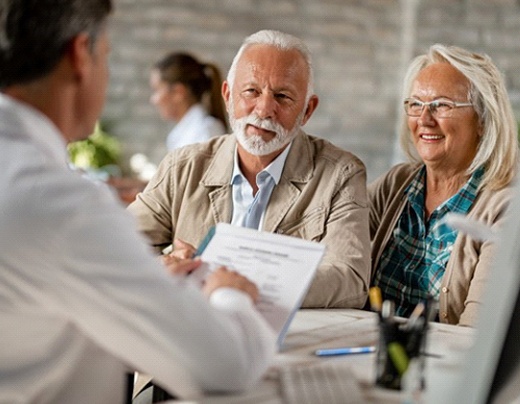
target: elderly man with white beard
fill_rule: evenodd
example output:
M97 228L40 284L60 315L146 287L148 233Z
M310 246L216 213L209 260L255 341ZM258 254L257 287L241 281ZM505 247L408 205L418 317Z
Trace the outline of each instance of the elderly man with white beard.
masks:
M370 249L365 167L358 158L322 139L308 135L302 129L317 107L319 98L313 93L313 72L310 52L300 39L281 32L263 30L246 38L234 59L222 89L233 133L171 152L162 162L155 176L129 209L137 219L139 228L159 251L173 243L172 259L191 254L212 226L221 222L289 235L326 244L326 253L301 307L323 308L327 307L360 308L365 304L370 275Z

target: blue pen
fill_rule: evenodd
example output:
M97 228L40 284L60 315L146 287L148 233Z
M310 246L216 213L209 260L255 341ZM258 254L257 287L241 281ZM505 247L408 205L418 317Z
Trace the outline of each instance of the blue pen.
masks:
M371 353L375 352L376 348L375 346L363 346L361 347L347 347L339 348L323 349L319 349L315 351L315 355L320 356L328 356L343 355L358 354Z
M216 230L215 226L212 226L204 238L195 252L193 256L193 258L198 257L201 255L213 237L216 231Z

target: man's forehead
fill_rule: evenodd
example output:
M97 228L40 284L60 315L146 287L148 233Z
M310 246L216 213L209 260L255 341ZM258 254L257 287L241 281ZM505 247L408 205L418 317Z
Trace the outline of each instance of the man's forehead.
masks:
M251 80L265 78L269 77L281 80L296 81L307 81L308 77L308 67L303 56L298 50L292 49L289 50L281 49L271 45L255 44L245 49L237 65L237 79L239 75L242 80Z

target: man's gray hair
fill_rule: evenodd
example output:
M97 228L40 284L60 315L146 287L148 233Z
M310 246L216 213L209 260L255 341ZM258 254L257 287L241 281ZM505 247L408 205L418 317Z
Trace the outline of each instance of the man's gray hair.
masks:
M68 49L68 45L73 38L81 33L89 34L89 43L92 50L98 34L104 29L106 20L112 9L112 0L0 0L0 88L5 88L12 85L30 82L45 76L54 69Z
M305 105L314 93L314 77L311 54L307 46L301 39L289 34L274 30L261 30L247 37L243 42L233 60L227 76L227 82L231 91L233 87L238 63L245 50L252 45L266 45L275 47L281 50L297 50L303 57L308 68L308 82L306 100Z

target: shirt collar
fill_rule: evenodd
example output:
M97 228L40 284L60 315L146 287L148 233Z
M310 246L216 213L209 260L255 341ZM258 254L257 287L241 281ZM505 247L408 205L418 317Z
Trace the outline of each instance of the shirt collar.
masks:
M0 93L0 120L4 128L17 134L27 136L41 149L44 154L52 160L58 162L63 162L64 165L68 165L69 160L66 142L63 135L49 118L39 111L27 104L19 101L5 94Z
M191 106L188 110L185 115L188 119L197 119L201 116L205 115L206 111L203 105L199 103L196 103Z
M288 154L292 145L292 141L280 155L275 158L262 172L268 172L274 180L276 185L279 183ZM234 162L233 171L230 184L235 184L241 182L245 178L239 167L237 146L234 154Z
M443 212L448 211L466 213L469 209L476 198L479 186L485 171L484 167L480 167L475 170L466 183L461 187L457 193L439 206L436 210ZM417 173L406 189L405 192L410 203L418 212L422 212L424 208L424 196L426 169L424 165Z
M200 104L194 104L189 108L181 119L177 123L174 127L174 129L181 129L185 127L188 127L194 123L201 121L204 117L206 115L204 107Z

